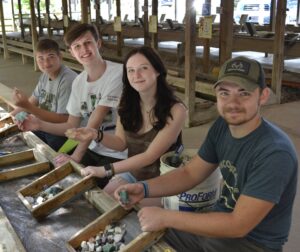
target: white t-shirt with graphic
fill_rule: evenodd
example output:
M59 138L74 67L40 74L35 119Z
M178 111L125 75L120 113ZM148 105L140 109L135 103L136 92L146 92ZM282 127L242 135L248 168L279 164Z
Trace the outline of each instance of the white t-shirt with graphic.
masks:
M67 107L67 112L71 115L82 118L81 125L82 127L86 126L89 118L96 106L104 106L109 107L112 109L104 119L102 126L104 129L110 126L115 125L116 121L116 111L122 92L122 65L110 61L106 61L106 69L102 76L97 80L93 82L88 82L87 80L88 76L86 70L77 76L73 83L72 90ZM93 141L89 148L100 155L123 159L127 157L127 152L117 152L107 148L100 144L96 144Z

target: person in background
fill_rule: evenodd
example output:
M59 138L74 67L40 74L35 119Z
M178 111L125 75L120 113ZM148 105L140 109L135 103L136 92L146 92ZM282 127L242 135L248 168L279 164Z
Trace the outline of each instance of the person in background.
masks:
M17 108L12 111L10 115L14 116L22 111L32 114L42 120L53 123L62 123L67 121L68 115L66 107L71 91L73 81L78 74L62 64L62 56L57 42L51 39L43 39L38 42L35 56L38 67L42 73L39 79L38 83L31 96L29 98L21 89L14 88L12 98ZM52 148L57 151L67 138L64 136L58 136L42 131L34 131L35 134ZM21 123L17 121L17 125Z
M68 130L67 136L83 142L93 140L100 142L107 147L120 151L128 149L128 159L104 165L99 167L93 166L88 166L81 171L84 176L94 176L109 179L113 177L112 181L103 189L112 194L119 184L133 183L142 180L152 178L160 175L160 156L166 152L173 150L181 144L181 132L186 116L186 108L182 102L176 97L166 80L167 71L161 59L156 51L149 47L144 46L142 47L133 49L127 56L124 62L123 69L123 82L124 86L118 110L118 116L116 130L115 134L107 134L92 128L83 128Z
M142 231L155 231L169 228L165 238L177 251L198 251L213 252L217 251L244 252L262 251L267 252L282 251L283 245L287 240L291 224L293 204L296 192L298 165L297 157L294 146L287 135L275 125L263 118L260 113L261 106L267 102L271 90L266 86L263 70L259 62L243 57L236 57L225 62L220 71L218 80L214 86L217 99L217 106L220 116L211 127L205 140L196 156L185 166L153 179L139 183L122 185L115 192L115 197L120 200L119 194L121 190L126 190L129 196L129 203L122 205L128 209L145 197L157 197L175 195L184 192L205 180L219 166L225 182L221 194L212 212L202 213L181 212L154 207L144 207L139 211L138 216Z
M83 72L79 74L73 83L72 90L67 106L67 110L69 114L67 122L63 123L51 123L33 117L29 117L24 121L23 126L26 129L42 130L57 135L63 136L67 129L85 126L97 130L101 127L104 131L113 131L115 127L116 115L116 111L122 91L122 65L109 61L104 60L99 51L101 44L97 28L93 25L87 24L76 24L71 27L65 35L64 40L71 53L84 68ZM99 165L122 159L128 157L126 152L121 153L107 148L101 145L91 144L89 150L90 141L86 141L78 144L71 156L64 154L58 155L55 160L57 166L61 165L71 159L77 162L81 162L85 165Z

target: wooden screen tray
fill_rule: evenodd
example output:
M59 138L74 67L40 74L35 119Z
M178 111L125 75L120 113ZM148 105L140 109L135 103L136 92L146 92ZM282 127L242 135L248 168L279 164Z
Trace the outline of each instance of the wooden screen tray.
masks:
M45 217L69 201L76 196L78 196L96 185L95 179L91 177L80 178L77 174L77 168L69 162L42 176L28 185L22 188L17 192L18 196L34 217L39 220ZM64 190L57 194L55 196L36 206L31 205L26 198L26 196L36 197L36 196L47 188L59 182L64 188Z
M39 173L45 172L50 170L50 162L43 157L37 152L32 149L24 151L8 154L4 156L0 156L0 182L18 178Z
M88 241L91 237L95 237L99 232L104 230L106 226L114 222L119 222L126 225L125 242L125 246L121 251L123 252L142 251L147 248L154 244L164 233L164 231L152 232L143 232L141 231L137 215L137 210L133 209L131 211L127 211L122 207L118 203L114 208L100 216L86 227L77 233L67 242L66 246L69 252L76 252L80 246L82 241ZM128 243L127 238L129 241Z
M0 139L9 135L16 132L19 132L18 126L15 124L11 116L9 116L2 118L0 121ZM11 125L4 129L2 129L5 125L6 124L11 124Z

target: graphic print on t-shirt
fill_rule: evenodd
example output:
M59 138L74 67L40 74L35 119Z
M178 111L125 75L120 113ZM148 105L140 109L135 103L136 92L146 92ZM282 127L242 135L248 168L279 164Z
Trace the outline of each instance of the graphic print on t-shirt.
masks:
M101 93L97 95L98 94L93 93L89 93L87 96L87 101L83 101L81 104L81 108L80 106L82 116L85 118L89 118L94 109L101 99Z
M237 186L237 171L235 166L231 161L227 160L223 160L220 164L220 168L224 179L224 183L222 191L220 198L219 203L225 207L225 208L234 209L237 200L240 194L240 192Z
M54 111L54 108L52 108L54 104L55 99L55 95L51 93L47 93L45 89L42 89L40 95L39 103L39 107L48 111Z

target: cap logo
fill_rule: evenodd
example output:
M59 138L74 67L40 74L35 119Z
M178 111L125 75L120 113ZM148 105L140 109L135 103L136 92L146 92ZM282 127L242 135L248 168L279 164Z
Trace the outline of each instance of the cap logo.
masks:
M243 61L232 61L230 65L229 63L226 67L224 74L235 74L233 73L239 74L248 75L250 67L250 63Z

